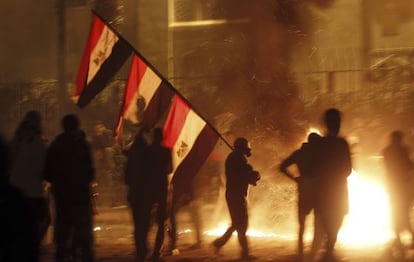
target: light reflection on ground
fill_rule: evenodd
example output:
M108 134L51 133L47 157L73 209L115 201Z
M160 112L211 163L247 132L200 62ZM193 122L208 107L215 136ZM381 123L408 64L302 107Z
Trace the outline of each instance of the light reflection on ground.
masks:
M339 233L338 240L341 245L358 247L376 245L382 245L390 241L392 235L390 225L388 196L383 184L378 181L362 176L354 170L348 179L349 196L350 210ZM251 224L248 234L250 237L263 238L276 238L282 240L292 240L296 239L296 230L292 230L291 234L286 233L280 234L276 232L255 230L255 226ZM223 234L227 228L228 222L220 222L217 227L206 231L205 234L209 236L218 236ZM305 238L309 243L312 238L312 229L308 227ZM307 223L311 228L313 223Z

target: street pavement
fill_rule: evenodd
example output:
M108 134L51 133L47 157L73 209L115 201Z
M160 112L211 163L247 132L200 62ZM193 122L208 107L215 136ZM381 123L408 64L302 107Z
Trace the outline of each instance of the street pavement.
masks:
M98 213L95 217L95 249L96 261L114 262L118 261L121 262L134 261L133 228L129 209L125 206L113 208L100 208ZM164 262L215 261L232 262L242 261L238 259L240 251L236 235L220 250L220 254L216 255L210 244L214 239L214 237L205 235L203 245L198 249L191 248L195 241L195 237L191 230L185 230L180 233L178 240L178 251L173 255L166 255L162 257ZM337 251L338 261L355 262L397 262L414 261L414 250L407 248L405 254L396 254L388 245L359 248L342 247L338 242ZM255 261L294 262L298 261L295 251L296 244L295 241L270 237L266 238L262 238L250 237L251 253L256 257ZM53 227L51 227L42 251L41 262L46 262L53 261L54 248L52 241ZM149 239L150 248L154 242L154 230L152 230ZM168 245L168 237L166 236L166 245Z

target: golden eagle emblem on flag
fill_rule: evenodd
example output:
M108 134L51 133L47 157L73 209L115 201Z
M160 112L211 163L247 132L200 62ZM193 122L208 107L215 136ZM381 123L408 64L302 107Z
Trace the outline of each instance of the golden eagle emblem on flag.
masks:
M95 66L100 67L104 62L110 55L112 51L113 46L115 45L118 39L118 37L105 28L102 33L101 42L97 45L97 49L93 52L91 56L92 56L91 59L95 65Z
M179 158L183 158L186 154L189 148L189 146L183 141L181 141L180 145L176 153Z

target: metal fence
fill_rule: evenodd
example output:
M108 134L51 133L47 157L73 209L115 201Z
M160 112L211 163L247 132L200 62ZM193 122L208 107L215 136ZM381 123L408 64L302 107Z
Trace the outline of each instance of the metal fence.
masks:
M43 119L44 131L48 133L55 133L58 127L57 123L58 119L59 106L58 101L58 86L56 80L42 80L44 81L30 82L0 83L0 108L1 112L0 131L6 138L10 138L21 119L22 119L28 110L38 110L41 114Z

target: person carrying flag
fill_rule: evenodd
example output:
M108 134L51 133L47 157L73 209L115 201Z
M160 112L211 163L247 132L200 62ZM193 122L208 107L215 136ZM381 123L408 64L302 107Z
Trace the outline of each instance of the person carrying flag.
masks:
M151 218L153 207L156 206L156 221L158 228L154 249L152 256L152 261L160 261L160 251L164 240L165 222L167 218L168 175L172 172L172 161L171 150L163 146L161 143L163 139L163 132L161 128L155 128L153 132L153 140L151 144L147 143L145 138L148 134L148 129L144 128L138 135L128 154L127 168L125 175L126 182L129 186L128 199L131 206L134 223L134 232L137 261L145 261L148 251L147 237L151 226Z

